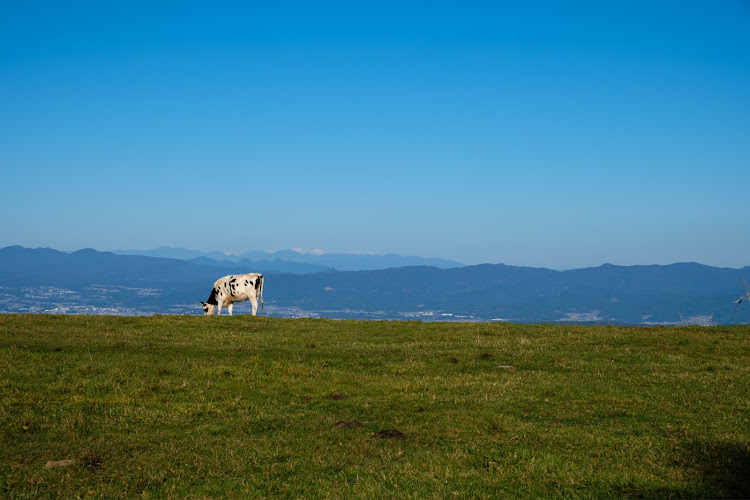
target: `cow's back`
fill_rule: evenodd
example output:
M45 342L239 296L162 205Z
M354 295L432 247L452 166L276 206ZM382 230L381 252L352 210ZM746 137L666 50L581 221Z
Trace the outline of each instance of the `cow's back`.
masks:
M257 290L256 285L259 279L262 279L262 275L258 273L248 273L250 274L233 275L226 277L226 282L227 299L231 302L240 302L257 298Z

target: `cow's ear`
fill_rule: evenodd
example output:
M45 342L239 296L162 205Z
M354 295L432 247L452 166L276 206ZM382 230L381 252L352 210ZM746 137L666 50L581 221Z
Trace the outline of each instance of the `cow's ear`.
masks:
M201 301L201 304L204 306L208 305L205 303L206 302Z

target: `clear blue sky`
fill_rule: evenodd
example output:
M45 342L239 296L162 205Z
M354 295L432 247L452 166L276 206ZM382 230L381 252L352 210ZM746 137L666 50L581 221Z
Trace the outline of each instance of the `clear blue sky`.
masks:
M750 3L746 1L562 1L556 2L133 2L0 2L0 245L47 246L59 249L146 249L165 246L234 252L302 247L337 252L385 252L455 259L470 264L486 262L558 268L693 261L727 267L750 266Z

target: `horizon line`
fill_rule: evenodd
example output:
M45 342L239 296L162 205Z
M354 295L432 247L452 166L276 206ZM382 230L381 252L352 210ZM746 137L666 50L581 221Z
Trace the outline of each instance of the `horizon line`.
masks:
M547 266L539 266L520 264L510 264L503 262L482 262L474 264L467 264L456 260L439 257L423 257L416 255L404 255L393 252L384 254L370 253L340 252L308 253L303 253L292 248L273 251L261 250L250 250L239 254L228 252L222 252L217 250L209 251L196 250L180 247L162 246L148 250L100 250L93 247L85 247L74 250L63 250L47 246L27 247L20 244L1 246L0 250L17 247L29 250L47 249L69 254L84 250L91 250L101 253L111 253L117 255L128 254L125 252L147 252L162 249L171 249L192 251L204 254L219 253L229 256L239 256L243 253L258 252L271 255L286 250L292 251L300 255L310 255L314 257L319 257L325 255L332 255L379 256L393 255L404 258L417 258L425 260L442 260L448 262L454 262L460 265L453 268L472 267L487 265L500 265L510 267L544 269L560 272L597 268L606 266L619 267L641 267L683 265L690 264L721 269L742 270L748 268L750 264L739 267L724 266L707 264L696 261L677 261L668 263L632 264L616 264L612 262L606 262L596 265L587 265L579 267L566 267L558 268ZM157 257L179 260L187 260L174 257ZM404 267L414 267L412 266L400 266Z

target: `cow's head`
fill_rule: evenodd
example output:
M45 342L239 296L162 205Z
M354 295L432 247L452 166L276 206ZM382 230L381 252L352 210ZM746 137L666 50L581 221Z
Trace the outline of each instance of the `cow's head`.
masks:
M205 302L201 302L203 308L204 314L205 315L210 315L214 314L214 313L216 306Z

